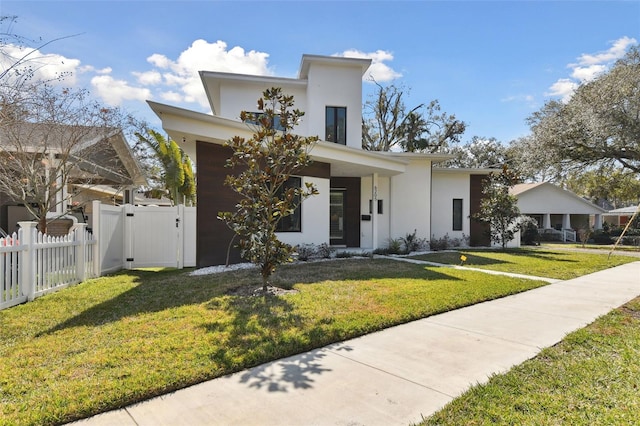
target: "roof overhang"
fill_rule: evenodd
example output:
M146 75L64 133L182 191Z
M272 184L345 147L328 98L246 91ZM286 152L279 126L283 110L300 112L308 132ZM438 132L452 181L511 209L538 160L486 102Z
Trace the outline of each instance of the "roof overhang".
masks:
M299 86L304 87L308 84L306 80L267 76L239 74L221 72L205 71L199 71L200 78L204 88L212 113L217 114L220 110L220 101L221 97L220 88L222 82L229 81L241 82L243 85L248 86L254 85L261 88L265 86L278 87L286 87Z
M492 173L500 172L501 169L481 168L466 168L444 167L434 167L432 171L436 173L455 174L465 174L470 175L474 174L485 175ZM452 154L449 158L453 158Z
M252 137L253 132L247 124L237 121L154 102L147 101L149 105L162 121L164 130L193 157L197 159L194 154L195 142L198 141L222 144L236 136L242 137L247 139ZM331 164L331 176L343 176L358 177L367 176L377 173L382 176L392 176L405 172L410 156L387 153L366 151L348 147L329 142L320 141L315 144L310 154L313 160ZM423 154L424 159L432 155ZM436 161L441 157L433 156Z
M369 58L356 58L350 57L328 56L304 54L302 57L299 72L299 78L307 80L309 69L312 63L325 64L334 66L339 65L347 67L355 67L359 68L362 76L370 66L373 61Z

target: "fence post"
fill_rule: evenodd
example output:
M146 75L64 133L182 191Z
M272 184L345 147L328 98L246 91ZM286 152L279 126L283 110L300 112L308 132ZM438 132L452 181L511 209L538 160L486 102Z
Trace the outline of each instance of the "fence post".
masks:
M102 252L101 243L102 245L101 228L102 212L101 207L102 205L100 201L94 200L92 203L92 235L94 242L92 249L93 251L93 277L97 277L101 276L102 270Z
M86 223L76 223L71 229L73 232L73 238L74 242L78 243L75 247L76 269L76 276L79 282L83 282L86 278L86 267L85 263L86 243Z
M37 222L22 221L17 223L20 227L18 234L18 238L20 245L26 248L20 252L20 282L23 294L26 296L28 301L34 300L35 296L35 247L37 227Z
M184 266L184 204L178 204L177 209L176 225L178 234L177 235L177 268L181 270Z
M125 269L133 269L133 265L134 253L134 234L135 230L134 223L134 206L130 204L125 204L123 209L124 221L123 231L124 255L124 261Z

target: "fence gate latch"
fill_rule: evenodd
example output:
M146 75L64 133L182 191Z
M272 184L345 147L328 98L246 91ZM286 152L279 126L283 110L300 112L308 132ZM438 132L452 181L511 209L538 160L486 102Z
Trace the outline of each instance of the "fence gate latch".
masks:
M176 218L176 228L179 228L180 218Z

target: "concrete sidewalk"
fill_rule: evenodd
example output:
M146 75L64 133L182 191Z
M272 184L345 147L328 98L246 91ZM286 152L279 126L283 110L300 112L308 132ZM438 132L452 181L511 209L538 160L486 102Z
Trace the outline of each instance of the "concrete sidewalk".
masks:
M438 315L274 362L197 385L118 410L102 414L76 423L82 425L395 425L406 426L430 415L477 382L485 382L491 374L502 372L536 355L541 349L558 343L568 333L585 326L600 316L640 295L640 262L634 262L571 280L560 282L515 295Z

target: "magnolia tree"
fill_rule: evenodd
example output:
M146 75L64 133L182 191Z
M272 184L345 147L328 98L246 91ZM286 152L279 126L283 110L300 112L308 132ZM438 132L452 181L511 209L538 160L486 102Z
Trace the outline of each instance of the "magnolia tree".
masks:
M490 225L490 237L492 242L499 244L505 249L508 242L512 240L518 230L518 220L520 216L520 212L517 206L517 198L509 194L509 190L518 180L515 174L509 170L505 165L500 173L490 173L484 181L482 191L482 198L479 212L472 217L476 220Z
M226 176L225 184L239 195L236 212L219 212L219 219L223 220L238 236L241 256L260 267L264 292L267 293L270 277L278 265L289 261L293 247L278 240L276 233L279 221L283 218L292 214L303 200L318 193L314 185L307 182L304 187L291 186L287 184L290 178L311 163L309 153L318 137L301 137L290 132L298 123L304 113L294 108L294 97L283 94L280 88L272 88L263 92L263 97L258 100L259 115L243 111L240 116L242 120L255 128L255 132L249 140L236 136L225 144L233 149L233 155L227 160L227 166L236 170L238 174Z

